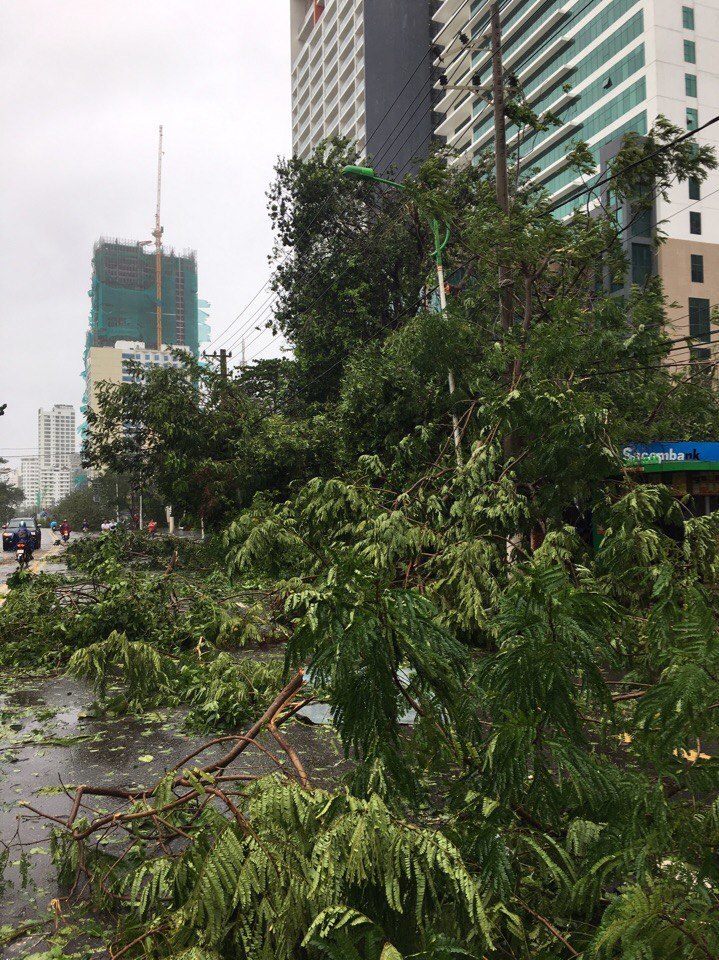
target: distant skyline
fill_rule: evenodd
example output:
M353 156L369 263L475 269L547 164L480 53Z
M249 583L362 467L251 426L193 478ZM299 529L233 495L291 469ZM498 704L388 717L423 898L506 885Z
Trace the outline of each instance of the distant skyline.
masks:
M260 6L219 0L201 5L183 0L126 0L100 4L85 0L0 0L4 48L0 61L0 183L0 287L3 293L0 339L3 373L0 402L9 404L0 422L0 456L16 464L20 456L37 453L37 409L67 403L79 410L83 391L83 352L88 321L92 247L100 236L149 239L154 223L158 124L164 124L163 208L164 241L170 246L198 250L199 297L209 301L212 334L217 335L234 319L268 279L272 237L265 199L277 157L291 152L289 16L285 0L270 0ZM269 330L248 349L248 359L271 340ZM279 355L275 342L261 356Z

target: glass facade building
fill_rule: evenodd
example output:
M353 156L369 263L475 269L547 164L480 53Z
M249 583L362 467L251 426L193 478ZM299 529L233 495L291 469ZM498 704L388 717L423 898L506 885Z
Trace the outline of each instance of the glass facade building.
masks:
M528 181L551 196L555 216L567 216L577 207L598 203L587 190L593 178L579 175L567 162L567 154L578 140L587 142L596 164L595 180L629 133L645 134L660 114L683 130L697 131L697 142L719 147L719 125L701 128L716 115L719 98L719 0L581 0L505 0L500 4L505 80L519 87L527 104L540 115L550 111L560 122L538 132L507 125L508 149ZM673 336L699 329L697 299L702 300L702 343L706 345L705 303L713 310L719 303L719 174L712 171L703 183L691 179L672 186L666 199L658 198L650 223L636 224L627 240L628 283L641 283L658 271L663 278ZM435 40L441 54L434 65L447 79L436 83L438 121L434 130L456 151L457 163L477 162L493 153L494 124L491 87L489 0L441 0L434 12ZM653 232L658 225L667 239L656 247ZM718 338L712 326L709 341Z

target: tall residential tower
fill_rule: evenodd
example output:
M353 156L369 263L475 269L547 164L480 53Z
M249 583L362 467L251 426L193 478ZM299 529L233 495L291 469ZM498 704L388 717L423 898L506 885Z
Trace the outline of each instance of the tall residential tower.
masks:
M432 135L431 56L431 0L290 0L292 47L292 98L293 154L305 159L321 141L335 135L349 138L385 172L388 168L406 169L415 157L424 156ZM399 129L408 117L412 118L400 134Z
M522 135L513 125L508 126L508 145L527 173L535 172L533 182L550 193L556 205L556 216L568 215L577 205L587 205L586 180L567 166L566 153L577 139L589 142L599 174L629 132L645 134L660 113L681 128L692 131L714 116L719 102L719 0L507 0L501 4L502 50L505 74L511 76L532 108L540 114L550 109L560 118L561 126ZM719 172L713 172L704 184L686 182L673 188L667 201L659 199L652 214L634 223L627 251L631 266L628 282L642 283L647 275L659 271L669 301L680 305L669 311L676 336L689 334L707 345L698 351L706 356L711 338L709 318L711 305L719 303ZM489 42L489 3L485 0L443 0L435 10L436 41L444 51L440 65L447 75L447 88L436 108L442 118L435 131L459 152L458 162L470 162L493 148L494 129L493 108L479 93L448 88L476 84L485 93L491 81L491 55L486 49ZM699 143L719 146L719 124L697 134ZM658 222L668 238L655 255L650 234ZM463 48L460 32L471 41Z

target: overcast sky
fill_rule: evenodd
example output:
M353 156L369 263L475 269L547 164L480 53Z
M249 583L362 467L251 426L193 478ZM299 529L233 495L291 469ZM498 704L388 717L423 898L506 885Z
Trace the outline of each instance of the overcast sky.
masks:
M0 400L9 406L0 421L0 455L9 459L35 452L37 444L37 409L59 403L81 404L84 341L88 322L92 247L100 235L149 240L154 224L158 124L163 123L165 138L162 215L167 245L198 250L199 296L209 301L213 336L221 333L268 278L267 255L272 245L265 195L277 156L291 152L288 0L0 0L0 143L0 353L3 385ZM267 332L247 349L250 357L272 336ZM278 355L275 344L261 356Z

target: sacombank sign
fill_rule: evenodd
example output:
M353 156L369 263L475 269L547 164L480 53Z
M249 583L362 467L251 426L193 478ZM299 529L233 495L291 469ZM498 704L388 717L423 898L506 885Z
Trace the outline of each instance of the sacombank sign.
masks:
M680 464L715 463L719 462L719 442L655 442L653 443L633 443L625 445L622 449L622 457L625 462L632 465L645 465L665 463Z

